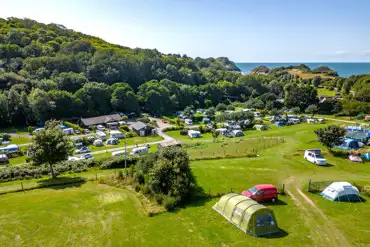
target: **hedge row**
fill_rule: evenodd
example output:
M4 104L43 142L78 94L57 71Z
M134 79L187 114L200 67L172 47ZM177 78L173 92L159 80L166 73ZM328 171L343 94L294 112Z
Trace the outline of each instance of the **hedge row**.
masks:
M168 117L164 116L162 118L166 120L168 123L173 124L177 124L177 123L176 119L172 119Z

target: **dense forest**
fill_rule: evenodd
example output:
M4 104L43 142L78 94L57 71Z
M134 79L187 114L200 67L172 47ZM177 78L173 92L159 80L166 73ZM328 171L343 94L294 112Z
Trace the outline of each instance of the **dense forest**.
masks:
M359 104L363 108L353 107L359 101L367 103L370 99L369 76L354 76L347 79L337 77L333 80L321 80L317 77L310 80L304 80L275 69L271 70L267 75L242 75L236 65L226 57L214 58L190 58L185 55L171 54L163 54L156 50L123 47L105 42L101 39L70 30L59 24L44 24L28 19L0 19L0 127L12 125L27 125L53 118L59 119L106 114L113 112L149 112L153 114L162 114L184 109L186 106L203 107L216 106L221 103L228 105L237 103L247 107L267 110L296 107L303 111L310 105L318 103L316 86L325 85L343 93L347 98L342 102L328 102L321 108L333 113L356 114L360 112L368 112L369 104ZM351 112L344 112L350 103Z

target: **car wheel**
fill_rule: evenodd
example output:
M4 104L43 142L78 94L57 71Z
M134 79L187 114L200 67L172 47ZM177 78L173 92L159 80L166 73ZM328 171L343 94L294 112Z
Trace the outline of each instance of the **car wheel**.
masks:
M276 198L272 198L271 202L272 201L274 203L276 203Z

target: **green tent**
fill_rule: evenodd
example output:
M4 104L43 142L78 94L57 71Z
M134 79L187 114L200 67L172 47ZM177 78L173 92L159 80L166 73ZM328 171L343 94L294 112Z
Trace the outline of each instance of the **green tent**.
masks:
M238 194L234 193L230 193L221 197L219 201L212 208L222 215L230 222L236 226L241 230L254 236L260 236L280 232L278 227L272 210L245 196Z

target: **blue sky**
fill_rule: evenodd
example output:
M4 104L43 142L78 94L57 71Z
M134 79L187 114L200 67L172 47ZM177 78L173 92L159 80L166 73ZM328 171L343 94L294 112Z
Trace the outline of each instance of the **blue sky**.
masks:
M69 28L102 38L109 42L131 47L155 48L164 53L173 53L186 54L192 57L227 56L236 62L327 62L370 61L370 0L265 0L261 1L243 0L107 0L96 1L92 0L0 0L0 17L27 17L41 22L62 24Z

